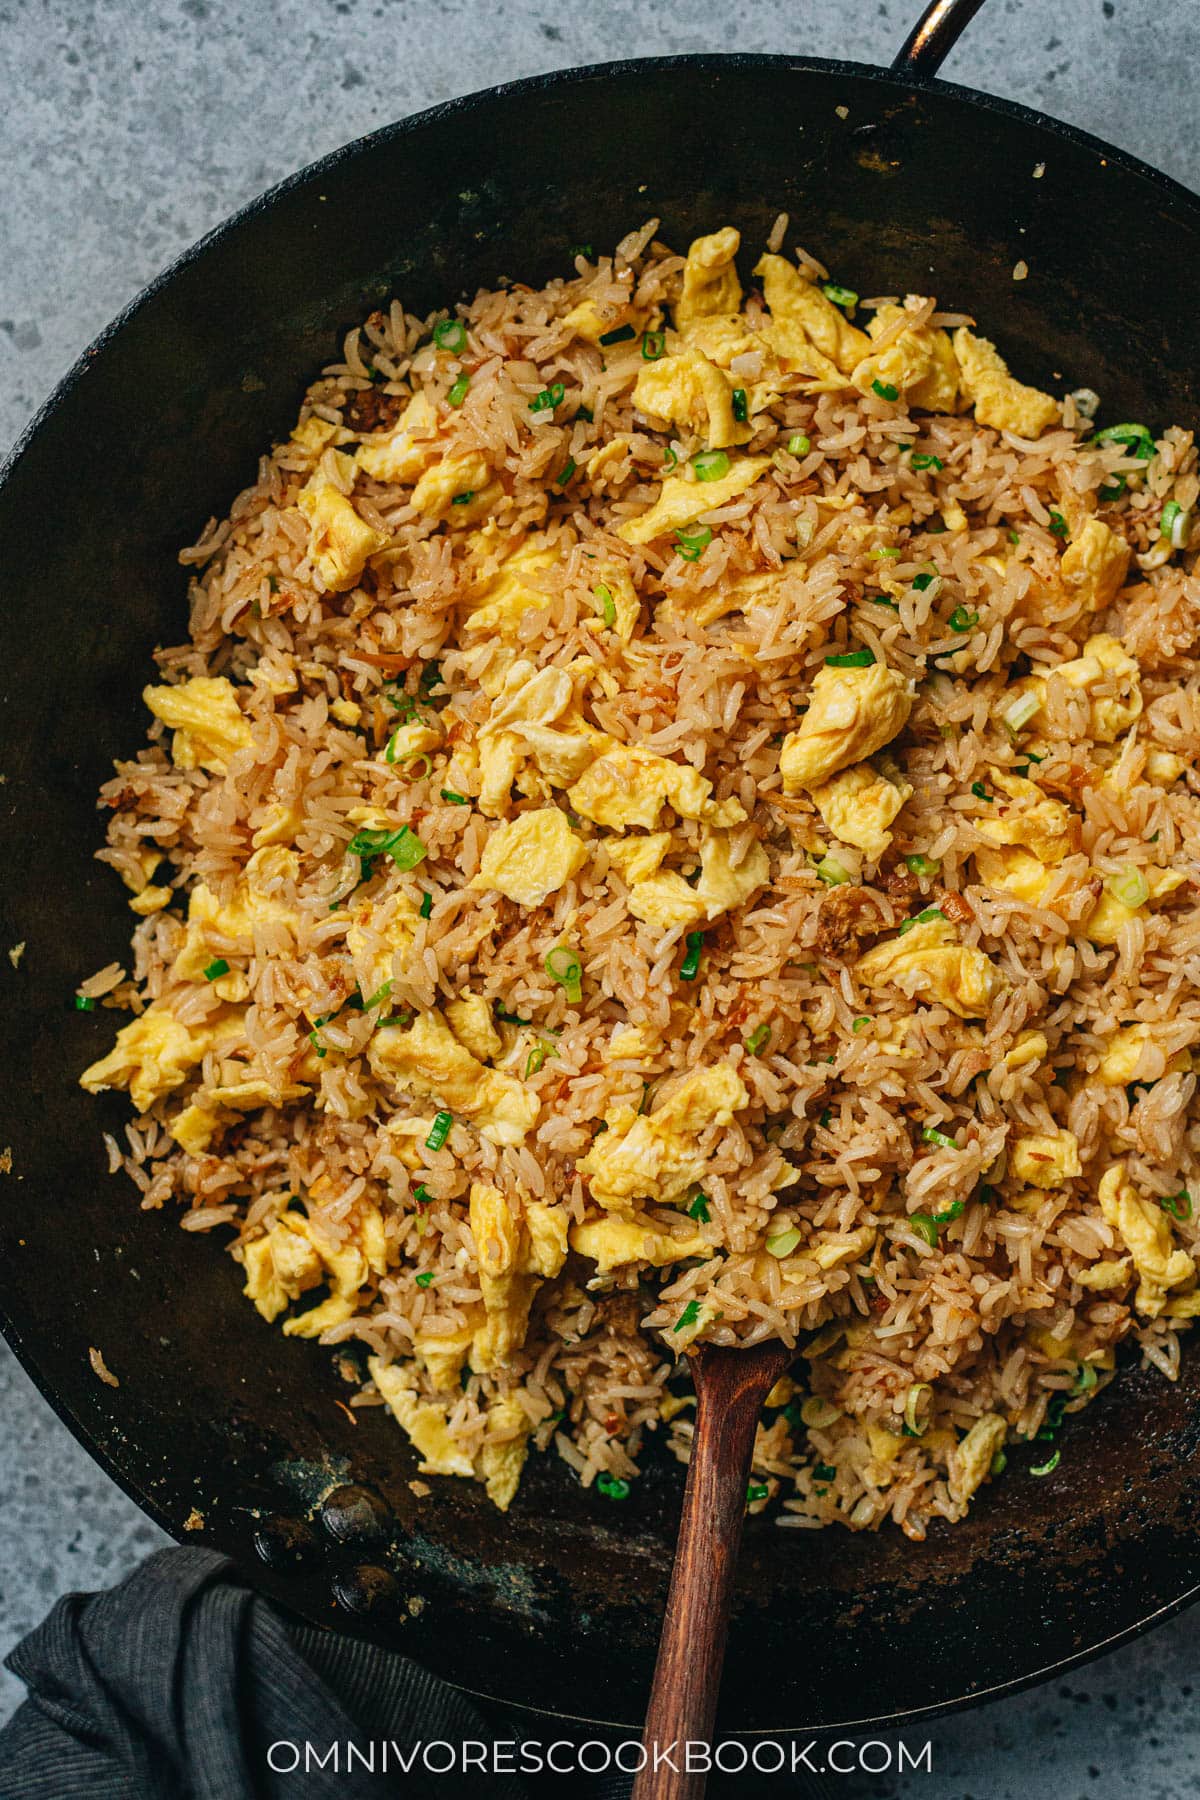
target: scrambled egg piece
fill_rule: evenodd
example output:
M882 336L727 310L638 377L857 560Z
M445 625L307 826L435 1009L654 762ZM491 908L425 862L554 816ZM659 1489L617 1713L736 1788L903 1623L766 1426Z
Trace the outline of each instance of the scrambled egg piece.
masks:
M710 1257L714 1249L699 1232L692 1231L683 1237L675 1237L655 1225L654 1220L636 1213L629 1217L609 1217L572 1224L569 1234L570 1248L596 1262L598 1274L632 1263L644 1262L659 1268L690 1257Z
M620 1106L605 1115L606 1130L595 1139L590 1150L577 1164L578 1173L589 1183L592 1198L605 1209L632 1213L636 1198L668 1203L701 1179L706 1161L697 1144L708 1126L726 1127L739 1109L747 1105L750 1097L735 1069L727 1063L695 1069L653 1113L641 1115L631 1106Z
M928 326L905 329L883 350L870 352L851 372L852 384L865 394L871 392L875 380L895 387L915 408L938 413L954 413L958 399L959 369L951 339L945 331ZM866 329L873 342L908 316L907 308L888 303L877 310Z
M229 901L223 904L203 882L197 884L189 897L187 926L184 940L172 967L173 978L183 981L201 981L215 954L211 942L213 935L238 941L253 951L256 929L283 925L294 935L301 919L297 909L278 897L273 890L297 877L299 861L295 851L278 846L267 846L251 855ZM219 998L234 998L227 988L234 972L212 983Z
M486 1067L453 1033L440 1014L433 1012L420 1014L408 1030L386 1025L371 1038L367 1057L380 1080L396 1082L415 1094L436 1097L448 1110L473 1122L488 1141L502 1145L521 1143L535 1121L539 1110L539 1098L516 1078Z
M1042 1189L1053 1189L1081 1175L1082 1168L1079 1157L1077 1137L1068 1130L1045 1134L1031 1134L1016 1139L1011 1148L1010 1171L1020 1181Z
M1019 382L1009 373L1007 365L992 342L971 333L964 325L954 333L953 346L960 371L961 390L966 401L973 405L976 420L981 424L1029 439L1037 438L1059 419L1059 406L1050 395Z
M1080 1271L1074 1277L1078 1284L1093 1292L1108 1292L1125 1286L1129 1278L1131 1258L1123 1257L1119 1259L1099 1261Z
M243 1033L241 1014L218 1013L200 1025L181 1025L164 1002L158 1001L119 1031L113 1051L93 1064L80 1076L80 1085L89 1093L98 1093L114 1087L127 1088L136 1109L143 1114L162 1096L183 1084L190 1070L200 1064L209 1051Z
M779 755L785 793L791 795L820 786L849 765L866 759L892 740L907 722L913 703L913 686L907 679L878 661L864 668L821 666L811 687L809 707L798 730L787 735Z
M631 642L640 614L641 600L626 565L615 561L596 562L593 568L593 595L598 585L606 587L612 601L615 619L611 628L624 643Z
M1073 535L1060 563L1060 575L1065 587L1075 592L1087 611L1098 611L1110 605L1116 597L1124 582L1132 552L1130 545L1101 520L1089 516Z
M608 739L603 750L566 794L575 813L613 830L636 825L648 830L654 827L664 804L669 803L680 817L727 826L743 822L746 813L737 801L712 802L712 784L689 764L679 763L637 746L627 746Z
M478 873L470 884L473 889L498 891L527 909L537 907L581 870L588 857L587 847L571 829L564 811L553 806L523 813L513 820L498 825L489 836Z
M501 817L510 808L512 787L530 753L538 767L572 780L595 754L590 727L579 733L553 729L555 722L572 706L574 691L572 679L566 670L551 666L538 670L532 662L522 658L515 660L503 676L478 739L480 779L478 802L484 816Z
M1186 877L1182 872L1168 869L1144 869L1144 874L1149 891L1147 903L1132 909L1120 901L1106 888L1088 918L1084 929L1089 941L1102 946L1110 946L1117 942L1122 928L1133 919L1146 919L1149 911L1184 884Z
M656 1030L644 1024L618 1026L609 1040L599 1048L602 1061L609 1063L624 1060L647 1062L659 1054L662 1048L662 1039Z
M1005 1066L1010 1070L1016 1070L1044 1060L1049 1052L1049 1043L1044 1033L1036 1030L1026 1030L1019 1034L1013 1046L1005 1055Z
M745 443L754 434L750 423L737 423L733 410L733 386L724 371L695 347L686 348L645 365L640 373L632 396L634 408L657 418L690 426L713 450Z
M752 843L736 866L732 861L732 843L729 833L705 831L701 846L701 876L695 888L675 872L653 873L631 884L628 908L635 917L665 930L714 918L744 903L750 895L769 880L770 870L768 856L760 844Z
M241 713L233 684L226 678L195 677L174 686L146 687L142 698L153 714L174 731L172 758L177 767L188 771L198 767L223 775L232 756L251 745L251 727Z
M295 1299L320 1284L323 1278L323 1264L307 1230L307 1220L301 1215L285 1211L266 1234L244 1245L243 1263L246 1279L243 1291L266 1321L271 1324Z
M567 1254L568 1217L565 1208L524 1201L515 1213L504 1193L490 1184L476 1181L470 1188L469 1218L486 1321L474 1337L471 1365L485 1374L508 1362L525 1340L532 1301L543 1280L559 1274Z
M878 862L892 843L892 832L888 829L914 790L908 781L896 782L877 772L867 763L853 766L812 790L812 798L830 832L840 841L861 848L871 862Z
M1191 1068L1191 1055L1184 1049L1167 1058L1155 1043L1154 1028L1148 1024L1136 1023L1118 1029L1109 1039L1107 1048L1097 1071L1100 1080L1106 1085L1117 1087L1127 1086L1136 1081L1154 1081L1169 1073L1186 1072Z
M383 1273L387 1266L383 1221L376 1207L364 1207L357 1222L358 1242L347 1240L339 1244L327 1239L311 1220L298 1213L285 1212L263 1236L244 1245L245 1293L265 1320L272 1322L293 1300L325 1281L332 1290L329 1298L315 1308L284 1323L283 1334L314 1338L352 1316L357 1307L357 1295L372 1273Z
M528 610L546 610L550 603L547 595L528 585L526 577L551 566L556 560L554 552L544 548L538 539L530 538L505 559L497 572L476 589L468 612L463 622L466 629L496 633L502 640L510 640Z
M844 313L782 256L767 253L759 260L754 272L761 280L772 323L763 333L780 357L797 368L837 387L850 385L839 377L848 376L872 350L872 339L848 321Z
M1088 638L1081 657L1061 664L1054 670L1052 678L1089 693L1092 735L1102 742L1113 742L1136 722L1143 709L1139 665L1125 650L1117 638L1106 632ZM1114 683L1126 691L1127 697L1104 695L1093 697L1092 690L1101 685L1109 688Z
M1000 1414L990 1413L979 1418L951 1452L949 1486L953 1498L960 1503L969 1500L988 1475L994 1458L1003 1446L1007 1433L1007 1423Z
M468 1050L482 1062L492 1061L503 1051L503 1042L495 1026L492 1007L483 996L467 994L445 1005L445 1013L453 1033Z
M1063 803L1045 795L1034 782L998 769L993 771L993 785L1018 804L1000 807L995 814L978 822L977 829L993 843L1003 846L1019 846L1029 850L1044 865L1058 864L1077 847L1077 827L1071 811Z
M532 1429L531 1421L516 1397L494 1401L488 1411L487 1434L479 1456L478 1476L484 1483L488 1497L500 1512L506 1512L516 1494L528 1450L528 1438Z
M419 916L416 904L406 890L399 890L382 902L365 901L354 907L345 934L345 945L354 962L355 974L363 999L369 999L394 976L394 956L405 954L413 942Z
M1170 1219L1162 1207L1138 1194L1121 1163L1108 1169L1099 1183L1098 1196L1102 1216L1120 1236L1131 1255L1140 1280L1134 1301L1135 1309L1148 1319L1158 1317L1164 1310L1169 1290L1195 1278L1194 1259L1181 1249L1173 1249Z
M980 949L957 943L954 927L943 918L914 926L904 935L879 944L857 961L857 977L870 989L895 987L911 998L942 1004L962 1018L984 1017L995 997L1007 985L1003 974Z
M644 881L658 870L670 847L672 836L670 832L663 831L608 840L605 846L609 859L620 871L628 886Z
M695 595L674 594L660 603L656 610L664 610L668 616L687 617L706 627L734 611L748 612L755 606L774 606L795 579L794 567L753 573Z
M208 1149L219 1123L218 1116L200 1104L193 1103L184 1108L168 1128L169 1134L189 1155L199 1155Z
M683 333L694 322L717 315L737 314L741 304L742 290L735 266L735 260L740 244L740 234L734 227L724 227L716 232L696 239L689 248L683 273L681 295L675 307L675 325Z
M600 339L624 324L631 324L635 331L642 329L650 315L623 302L604 311L594 300L586 299L575 305L563 318L562 323L573 335L599 346Z
M330 482L310 482L298 493L296 505L309 522L308 558L316 575L328 591L341 592L354 586L370 558L386 548L389 540L386 534L370 526L359 516L349 498Z
M472 1307L466 1324L447 1333L417 1332L413 1340L413 1354L437 1390L459 1390L461 1374L477 1330L482 1320L482 1307Z
M501 484L490 481L490 464L481 452L471 451L464 454L444 457L427 468L415 484L411 496L411 504L423 517L435 519L451 517L456 524L468 524L489 516L503 491ZM462 496L470 494L471 498L465 501Z
M172 889L165 887L148 885L130 899L129 903L131 910L142 916L149 916L166 908L173 898Z
M420 1455L422 1472L471 1478L476 1474L474 1462L454 1436L448 1424L445 1406L436 1402L419 1400L414 1391L412 1372L401 1365L386 1365L379 1356L368 1358L368 1369L388 1407Z
M364 439L356 458L357 466L367 475L382 483L409 485L417 481L438 453L438 417L435 405L422 390L416 394L388 433L371 435Z
M338 445L351 441L353 434L344 428L335 425L313 414L294 428L290 434L290 441L307 452L318 455L331 445Z
M770 465L770 458L758 456L731 457L729 473L713 480L701 481L689 476L672 475L662 482L658 501L641 516L627 521L618 528L616 535L635 545L645 544L689 525L706 513L722 507L751 488Z

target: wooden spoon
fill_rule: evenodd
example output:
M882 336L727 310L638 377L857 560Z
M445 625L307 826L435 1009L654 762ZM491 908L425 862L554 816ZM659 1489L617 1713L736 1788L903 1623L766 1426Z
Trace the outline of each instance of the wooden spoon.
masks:
M756 1426L767 1394L794 1359L797 1349L772 1339L744 1349L703 1345L690 1362L697 1398L697 1413L673 1572L643 1737L648 1759L632 1786L632 1800L698 1800L705 1790L707 1775L684 1770L683 1748L689 1740L711 1745ZM679 1746L673 1770L665 1760L655 1767L655 1747L664 1752L672 1744Z

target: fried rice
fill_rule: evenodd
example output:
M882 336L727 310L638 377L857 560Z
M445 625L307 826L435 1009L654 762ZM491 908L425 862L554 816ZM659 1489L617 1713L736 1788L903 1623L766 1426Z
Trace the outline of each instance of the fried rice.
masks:
M1192 516L1200 485L1190 432L1109 426L1087 388L1057 400L1019 382L972 320L920 295L857 300L804 249L786 258L783 217L744 289L728 227L676 255L647 227L536 291L515 282L423 320L394 303L353 330L249 485L180 559L192 573L189 640L158 652L149 741L106 785L107 861L132 890L133 954L82 983L79 998L134 1014L83 1085L128 1088L137 1113L109 1154L153 1207L225 1242L263 1320L334 1346L360 1406L388 1405L428 1474L476 1478L506 1508L529 1450L555 1448L581 1482L625 1499L652 1431L687 1458L690 1346L782 1337L800 1349L760 1425L749 1502L790 1527L899 1525L911 1538L964 1514L981 1483L1047 1472L1061 1427L1112 1380L1123 1344L1174 1378L1181 1332L1200 1309L1196 1264L1200 684Z

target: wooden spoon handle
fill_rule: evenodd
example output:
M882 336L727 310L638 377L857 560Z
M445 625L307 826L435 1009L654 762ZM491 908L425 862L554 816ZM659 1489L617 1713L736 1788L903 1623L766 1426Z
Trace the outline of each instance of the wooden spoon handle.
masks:
M746 1351L705 1349L696 1361L697 1415L692 1453L688 1469L677 1550L643 1738L647 1757L632 1786L632 1800L700 1800L706 1785L706 1772L686 1770L687 1743L711 1745L756 1427L765 1394L794 1355L777 1342Z

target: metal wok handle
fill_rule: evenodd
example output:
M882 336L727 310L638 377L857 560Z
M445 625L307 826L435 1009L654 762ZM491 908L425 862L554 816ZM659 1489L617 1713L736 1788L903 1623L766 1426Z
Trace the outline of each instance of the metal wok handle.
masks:
M933 0L914 27L891 65L892 72L904 76L913 83L922 84L933 79L960 36L982 5L984 0Z

